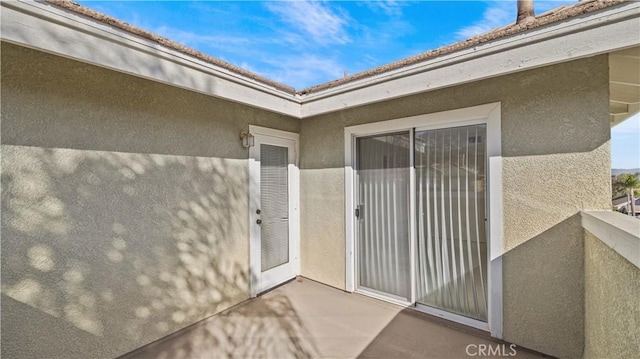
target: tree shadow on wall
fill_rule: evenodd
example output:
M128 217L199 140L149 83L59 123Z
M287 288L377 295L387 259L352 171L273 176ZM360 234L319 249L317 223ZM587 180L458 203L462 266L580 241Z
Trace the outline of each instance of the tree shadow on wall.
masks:
M259 297L198 323L193 326L121 358L128 359L156 358L160 359L205 358L304 358L318 357L318 353L310 334L296 312L287 296L278 292L274 292Z
M121 355L247 299L249 283L247 215L248 211L246 162L242 160L88 151L15 146L4 146L2 152L2 357L112 357ZM265 306L264 310L289 313L275 324L285 332L296 327L298 319L293 311L282 304ZM257 341L253 350L257 352L268 342ZM233 340L233 336L219 337L218 341Z

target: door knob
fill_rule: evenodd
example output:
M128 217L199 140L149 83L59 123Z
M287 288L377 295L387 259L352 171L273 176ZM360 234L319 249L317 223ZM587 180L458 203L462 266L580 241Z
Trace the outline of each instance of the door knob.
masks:
M259 209L257 209L256 212L256 214L261 214L261 210Z
M262 220L261 219L257 219L256 222L257 224L261 224L262 222Z

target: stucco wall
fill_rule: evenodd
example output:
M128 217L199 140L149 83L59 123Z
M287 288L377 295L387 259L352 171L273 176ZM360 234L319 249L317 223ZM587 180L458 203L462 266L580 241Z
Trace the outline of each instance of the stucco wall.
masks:
M4 43L1 50L2 95L2 338L2 358L95 358L121 355L248 298L248 152L240 145L238 134L252 124L298 132L298 120Z
M591 359L602 358L640 358L640 269L628 261L591 233L586 230L585 238L585 358Z
M499 101L502 105L502 136L504 216L504 339L549 354L562 357L581 357L583 347L584 297L583 233L577 213L581 209L608 209L610 200L608 97L608 62L606 56L599 56L370 105L305 119L301 123L302 274L340 288L345 288L344 217L344 127L353 125L455 109Z

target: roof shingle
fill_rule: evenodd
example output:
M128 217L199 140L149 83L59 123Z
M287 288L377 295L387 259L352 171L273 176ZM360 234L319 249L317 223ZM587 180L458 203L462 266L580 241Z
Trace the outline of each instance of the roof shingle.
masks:
M166 47L183 53L220 67L242 76L291 94L308 94L335 87L348 83L412 65L447 54L510 36L567 19L596 11L629 1L630 0L582 0L570 6L561 6L539 15L534 20L518 24L514 23L462 41L441 47L410 57L342 78L296 91L293 87L276 82L189 47L88 8L69 0L47 0L45 2L106 24L152 41Z

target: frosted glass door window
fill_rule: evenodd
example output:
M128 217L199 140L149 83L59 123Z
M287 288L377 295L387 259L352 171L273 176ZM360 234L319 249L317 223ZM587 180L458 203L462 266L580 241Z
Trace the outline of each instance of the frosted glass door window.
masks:
M487 245L485 225L486 161L486 125L470 126L415 132L416 203L417 229L416 258L416 300L420 303L483 321L487 320Z
M287 147L260 144L260 175L261 229L261 268L262 272L289 262L289 219L288 160L289 156Z
M358 287L408 301L411 295L410 272L409 197L410 136L409 131L402 133L382 135L357 139L358 233Z

